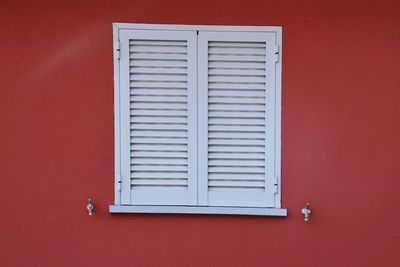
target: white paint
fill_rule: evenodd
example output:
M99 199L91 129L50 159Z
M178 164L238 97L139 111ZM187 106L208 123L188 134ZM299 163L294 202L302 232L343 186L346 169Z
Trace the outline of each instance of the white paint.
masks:
M110 213L144 213L165 214L163 213L172 214L212 214L235 215L247 215L270 216L287 216L287 209L269 208L265 208L231 207L211 207L197 206L193 207L189 206L132 206L110 205L109 210Z
M120 87L119 54L119 29L117 25L113 23L113 33L114 69L114 147L115 151L114 156L114 165L115 189L115 195L114 199L116 205L121 205L121 188L122 190L121 181L121 147L120 124Z
M120 71L121 83L120 87L121 99L121 170L123 179L122 184L122 204L129 205L197 205L197 102L196 98L197 84L197 64L196 60L197 48L197 33L193 31L165 31L155 30L147 31L122 29L120 33ZM160 150L187 152L186 158L178 160L171 159L166 155L162 156L158 154ZM176 172L186 173L185 177L178 178L171 176ZM152 131L153 135L138 136L137 132ZM154 62L163 62L164 66L154 69ZM171 129L153 129L160 126L169 126ZM172 175L161 178L157 177L160 173ZM144 152L153 152L153 155L140 156ZM156 132L160 132L165 136L156 136ZM185 62L184 65L174 64L178 62ZM167 83L171 88L164 88ZM182 113L176 112L177 107ZM141 129L137 127L144 127L149 129Z
M126 29L149 30L169 30L192 31L223 31L246 32L271 32L276 33L283 30L281 26L230 26L226 25L226 26L202 25L188 25L166 24L151 24L129 23L112 23L120 29Z
M213 26L191 25L161 25L114 23L114 80L115 92L114 96L115 112L115 206L110 206L110 212L149 212L172 213L196 213L276 215L276 208L281 208L281 90L282 28L277 26ZM225 159L243 162L241 154L230 154L228 149L234 149L236 123L243 122L245 117L246 126L240 126L247 136L257 136L255 131L266 129L265 149L267 157L265 161L265 185L266 191L262 193L230 191L216 193L208 190L208 170L211 166L215 171L226 171L228 167L219 168L217 163L226 163ZM154 153L151 138L155 131L170 130L177 134L178 139L170 139L168 135L161 135L163 142L170 143L175 152L170 154L181 159L173 161L182 164L182 158L188 157L188 190L183 194L182 189L186 186L180 177L181 173L175 173L173 177L167 177L166 173L160 172L153 178L150 172L144 175L150 178L131 182L131 157L144 157ZM135 106L143 109L151 105L163 91L151 87L170 88L171 97L165 97L164 104L156 104L160 108L168 108L167 101L174 101L176 109L160 114L155 111L148 114L142 110L130 111L129 95L134 95L140 102ZM146 122L145 115L158 116L165 116L166 119L150 118L156 123L172 119L167 116L174 116L181 121L185 107L189 107L187 116L189 125L187 138L169 124L153 124L148 127L141 123ZM251 141L254 146L246 148L246 152L253 161L249 170L254 173L257 182L231 183L236 186L240 184L247 189L258 186L260 157L259 147L262 143L259 138ZM170 181L161 183L160 185L177 185L169 190L149 190L149 188L138 188L131 190L131 183L138 185L154 184L161 179L174 178ZM188 73L192 73L186 82L182 63L179 59L185 48L179 40L186 40L188 45L188 55L194 56L188 62ZM238 106L232 106L238 119L229 118L224 109L239 99L245 102L252 96L252 101L245 107L246 113ZM242 180L240 176L231 174L232 179L227 175L222 175L223 181L212 181L211 185L216 188L230 184L229 180ZM216 131L224 130L231 140L221 140L218 132L210 132L215 136L208 141L208 121L214 123L209 130ZM263 102L262 93L266 89L267 116L263 125L260 106ZM144 148L149 148L148 152L131 153L131 139ZM239 62L244 71L238 72L229 68L232 61L251 60L251 62ZM131 51L137 53L138 62L140 66L132 66L128 56ZM258 76L265 66L267 88L258 85L265 80ZM214 147L210 155L213 159L208 167L208 144ZM187 155L180 147L182 142L188 142L189 149ZM208 77L208 57L217 60L210 63L212 77ZM140 81L134 83L141 89L132 89L131 77ZM133 130L133 137L130 133L130 121L138 123ZM206 207L207 205L222 206L238 206L238 208ZM156 43L162 46L162 51L148 45ZM151 160L141 160L140 164L155 163ZM135 48L130 48L128 40L136 44ZM236 56L235 53L244 52L247 56ZM162 58L171 58L171 61L156 61ZM134 168L142 171L144 167L139 165ZM208 41L212 44L209 57ZM160 72L164 67L168 67L168 72ZM223 92L227 85L231 86L229 91ZM230 42L225 44L218 43L220 40ZM188 93L183 95L184 89L188 87ZM275 55L277 45L280 53ZM208 86L208 80L215 82ZM167 153L158 152L167 157ZM279 62L274 62L277 55ZM210 119L207 115L210 108ZM242 84L243 81L251 84ZM169 79L168 83L162 82Z
M275 207L274 191L275 163L275 57L276 33L244 32L237 32L233 33L209 31L199 31L199 85L198 89L199 99L199 163L199 196L202 200L201 205L222 206ZM251 126L259 127L262 132L261 138L249 137L249 133L255 135L260 131L248 132L246 140L227 135L223 137L225 133L235 134L244 130L248 131ZM240 73L242 66L230 66L228 62L222 67L210 66L210 63L221 64L230 61L243 61L242 65L251 64L258 64L256 69L249 69ZM236 161L229 157L216 160L207 158L209 151L218 154L232 153L237 156ZM261 160L248 159L245 154L250 152L264 153L266 157ZM221 87L220 92L216 96L209 94L216 89L210 89L211 85ZM253 91L249 90L249 85L257 88L259 95L254 95ZM237 91L235 85L242 86L244 90ZM259 177L262 173L264 176L261 183ZM234 113L223 111L235 109ZM216 138L210 138L211 134L219 136ZM209 126L219 127L214 130ZM231 70L225 68L239 68ZM228 179L234 174L234 178ZM241 145L245 142L246 146Z

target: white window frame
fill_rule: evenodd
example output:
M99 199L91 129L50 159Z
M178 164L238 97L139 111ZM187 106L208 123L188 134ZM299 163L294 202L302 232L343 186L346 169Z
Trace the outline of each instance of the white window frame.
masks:
M109 213L178 213L201 214L220 214L253 215L276 216L287 216L287 210L281 207L281 93L282 59L282 27L278 26L219 26L185 25L143 24L119 23L113 23L114 79L114 123L115 127L114 131L115 159L115 194L114 205L109 206ZM275 207L271 208L231 207L195 206L171 206L125 205L121 204L121 191L122 179L120 175L121 171L121 126L120 119L122 115L120 109L122 104L120 100L120 51L119 34L120 30L152 30L191 31L256 32L263 32L274 33L276 37L276 56L277 61L275 71L275 170L276 182Z

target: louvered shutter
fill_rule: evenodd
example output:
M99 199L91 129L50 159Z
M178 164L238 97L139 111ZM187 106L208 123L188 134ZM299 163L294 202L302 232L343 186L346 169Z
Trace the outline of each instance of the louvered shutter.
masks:
M121 57L120 61L121 85L121 162L122 182L121 203L127 205L191 205L197 203L197 154L196 150L197 136L196 128L197 120L196 88L197 84L197 69L196 64L197 47L195 31L163 31L121 30L120 35Z
M275 50L276 37L274 33L255 33L237 32L233 33L201 31L198 37L199 85L199 116L199 205L215 206L274 207L275 159Z

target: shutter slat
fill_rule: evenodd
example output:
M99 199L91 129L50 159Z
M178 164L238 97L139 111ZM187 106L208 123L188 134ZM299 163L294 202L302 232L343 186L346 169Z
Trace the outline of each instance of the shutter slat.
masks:
M186 110L155 110L135 109L131 109L130 113L132 117L133 116L153 116L166 117L170 116L177 117L185 117L188 115L187 114Z
M264 104L265 102L265 98L263 97L220 97L210 96L209 99L209 103L212 104L224 103L239 104L237 105L246 104Z
M159 46L182 46L186 47L187 46L187 42L185 41L179 41L161 40L130 40L129 43L131 45L136 45Z
M240 118L265 118L265 112L260 111L258 112L252 111L254 112L244 112L226 111L209 111L209 112L208 116L211 118L214 117L222 117L229 118L233 117Z
M226 55L210 54L208 58L209 61L237 61L256 62L265 62L265 56L263 55L254 55L256 56L248 55L235 55L229 54L231 55Z
M232 61L228 62L224 61L211 61L213 62L209 62L208 67L209 65L209 70L216 68L227 69L238 69L242 70L247 69L254 69L261 70L265 71L265 63L263 62L244 62Z
M132 171L138 171L157 172L168 172L187 171L187 169L188 169L186 165L181 165L177 166L173 165L138 165L132 164L131 167Z
M172 117L174 116L166 117L162 117L144 116L132 116L130 120L132 124L133 123L150 123L177 124L186 124L187 122L187 118L185 117Z
M167 75L155 74L131 74L130 77L131 81L149 81L154 82L166 81L173 82L185 82L188 80L187 79L186 75L175 75L171 74Z
M265 170L264 167L259 167L253 166L255 167L237 166L228 167L222 166L211 166L208 168L208 172L211 173L245 173L243 174L250 173L256 173L263 174Z
M147 185L166 186L177 186L181 185L182 186L186 186L187 184L187 180L185 179L136 179L132 180L132 185Z
M252 76L260 76L265 75L265 70L261 69L234 69L216 68L212 68L210 69L209 70L209 75L229 75Z
M187 130L187 125L183 124L154 124L144 123L142 124L135 124L131 125L131 129L134 130Z
M137 67L162 67L166 69L169 68L180 68L178 67L186 68L187 66L187 62L182 60L165 60L147 59L135 59L130 61L130 66L132 67L136 66Z
M209 163L208 161L209 166L255 166L262 167L265 165L265 161L263 160L235 160L219 159L215 159L213 160L209 160Z
M265 48L266 46L265 42L243 42L225 41L209 41L209 47L235 47L246 48L251 47L249 48L256 47L261 47Z
M261 132L233 132L225 131L227 132L217 131L210 131L208 135L209 138L229 138L256 139L265 139L265 134Z
M250 180L243 181L233 180L232 181L228 180L211 180L210 178L209 185L211 187L255 187L264 188L265 184L265 182L264 181Z
M265 148L266 147L260 146L249 146L243 145L245 146L231 145L227 146L221 145L210 145L209 147L209 151L212 152L236 152L240 153L244 151L249 152L264 152Z
M249 179L249 175L251 177L250 180L265 181L265 174L261 173L262 174L251 173L253 174L231 173L226 173L228 174L220 173L210 173L208 177L209 180L242 180L244 181L249 180Z
M234 89L241 90L247 90L247 89L251 90L256 89L260 89L265 90L265 84L263 83L253 83L255 84L247 83L233 83L215 82L209 82L208 84L208 88L211 89L225 89L236 90Z
M259 206L266 205L262 202L263 198L258 197L256 200L252 200L251 196L256 196L260 194L265 195L265 187L250 188L242 187L219 187L209 186L209 194L211 195L216 193L219 194L224 193L228 195L228 197L222 196L220 201L232 203L234 204L219 204L217 205L240 206L249 206L253 207L259 205ZM236 201L232 201L232 198L236 197L241 195L240 200ZM248 203L245 202L247 199Z
M211 44L208 51L210 55L219 54L238 55L264 55L266 54L266 50L262 47L258 48L242 47L230 47L226 46L222 47L217 47L219 46L213 47Z
M168 60L179 60L186 61L187 56L186 54L176 53L141 53L131 52L130 54L130 58L134 60L135 59L152 59L161 60L159 59Z
M163 161L159 161L161 160L157 158L148 158L136 157L138 158L131 159L131 163L134 164L141 165L139 164L150 165L187 165L187 160L185 159L173 158L175 159L170 158L169 157L168 162Z
M221 104L216 104L210 103L209 106L209 110L212 111L247 111L251 112L252 111L256 112L265 111L265 105L261 104L256 104L240 105L234 104L236 103L231 104L227 103Z
M142 96L134 95L130 97L131 102L172 102L183 103L187 103L187 97L185 96Z
M218 124L223 125L233 125L231 124L238 125L264 125L265 123L265 119L261 119L243 118L209 118L209 124L214 124L214 125Z
M130 83L130 87L133 88L154 88L158 89L163 88L187 88L187 83L185 82L178 82L172 81L166 82L162 82L152 81L154 82L148 81L131 81Z
M265 97L265 91L263 90L248 90L244 91L234 90L212 89L210 90L209 91L209 96L230 97Z
M167 179L171 178L180 179L187 179L188 177L187 173L186 171L180 172L155 172L149 171L151 172L139 171L134 171L132 172L131 173L131 178L134 179L145 179L143 178L152 179Z
M130 90L130 94L133 95L145 95L164 96L187 96L187 92L186 89L174 89L170 88L166 89L155 89L149 88L143 89L135 88Z
M223 125L209 125L208 130L211 132L216 132L214 131L223 132L238 132L236 133L245 132L263 132L265 131L265 127L263 126L247 126L249 125L243 126Z
M165 68L149 67L131 67L130 69L130 73L139 74L185 74L187 73L187 69L183 67L181 68L172 68L174 67L169 68Z
M129 50L130 52L143 53L167 53L182 54L186 54L187 51L186 46L171 46L155 45L157 44L151 45L142 45L134 44L132 45L131 45Z
M146 157L147 158L158 158L162 160L164 160L172 158L180 158L185 159L188 157L188 153L186 152L159 152L155 153L152 151L132 151L131 153L131 157L134 158Z
M225 75L210 75L209 78L209 82L231 83L265 83L265 77L263 76L259 76L255 75L251 76L242 76L238 75L234 76Z
M238 145L236 144L245 145L265 145L265 141L263 140L245 139L220 139L210 138L208 142L209 142L210 145Z
M173 102L161 102L155 103L149 102L145 102L139 103L141 102L136 102L134 103L130 103L130 108L133 109L160 110L186 110L187 108L187 103L185 103L179 102L181 103Z
M208 154L208 158L211 159L265 159L265 155L263 152L257 153L233 153L213 152L209 152Z
M185 137L172 138L168 138L162 137L163 138L155 137L132 137L131 140L131 144L187 144L187 138Z
M131 145L131 150L151 151L187 151L187 146L185 145L176 144L172 145L160 144L135 144Z
M156 131L136 130L131 130L130 135L132 137L176 137L174 138L181 137L187 137L187 131L183 130L182 131L172 130L160 130Z

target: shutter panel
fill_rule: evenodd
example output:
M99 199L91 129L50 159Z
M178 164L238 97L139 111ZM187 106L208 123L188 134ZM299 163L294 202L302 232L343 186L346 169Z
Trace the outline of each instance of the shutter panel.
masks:
M122 204L145 205L191 205L197 203L197 154L196 150L197 138L197 109L196 98L197 74L196 59L197 53L196 32L190 31L158 31L120 30L121 57L120 62L121 84L121 135L122 145L121 154L122 185L121 200Z
M274 207L275 145L275 59L274 57L276 38L274 33L252 33L238 32L232 33L210 32L199 32L199 78L199 204L213 206Z

